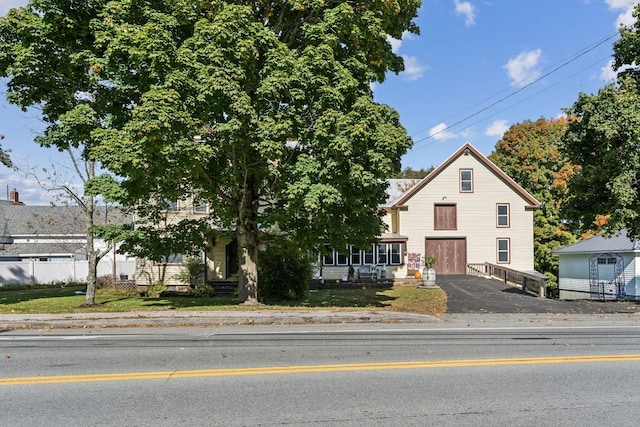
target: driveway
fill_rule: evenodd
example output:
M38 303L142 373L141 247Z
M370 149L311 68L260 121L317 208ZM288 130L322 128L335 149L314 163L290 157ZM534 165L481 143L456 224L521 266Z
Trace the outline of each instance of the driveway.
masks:
M640 303L634 302L618 301L614 302L610 301L606 302L586 300L564 301L541 298L522 292L519 288L494 279L463 275L439 275L436 282L447 295L447 313L556 313L579 314L620 313L633 313L640 312Z

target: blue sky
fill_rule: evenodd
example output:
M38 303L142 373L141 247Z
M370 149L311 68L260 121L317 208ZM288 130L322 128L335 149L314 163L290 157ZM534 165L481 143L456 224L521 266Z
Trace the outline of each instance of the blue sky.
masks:
M373 85L376 101L393 106L400 114L401 121L414 141L414 148L403 157L403 167L421 168L438 165L468 140L486 156L492 152L496 143L509 126L523 121L557 117L576 100L579 92L594 93L614 77L610 65L613 43L617 38L618 25L632 23L630 0L424 0L417 21L421 31L420 36L408 35L401 41L392 40L395 51L405 59L406 71L397 76L389 75L384 83ZM52 161L64 173L64 158L51 150L42 149L32 140L42 127L35 111L24 113L5 102L4 86L0 84L0 134L4 134L3 148L12 150L12 159L17 163L50 168ZM52 196L42 191L33 178L27 178L0 166L0 197L6 197L5 188L16 188L25 202L31 204L48 203ZM9 8L26 4L27 0L0 0L0 15L4 15Z

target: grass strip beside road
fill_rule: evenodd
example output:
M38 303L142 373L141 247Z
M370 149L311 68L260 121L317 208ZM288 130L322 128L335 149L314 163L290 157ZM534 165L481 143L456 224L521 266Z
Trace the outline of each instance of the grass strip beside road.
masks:
M96 294L97 305L93 307L82 307L86 297L75 293L79 291L84 291L84 287L63 287L36 289L0 290L0 313L21 313L25 314L48 313L78 313L174 310L246 310L327 309L364 309L390 310L439 316L446 311L446 296L441 289L419 289L409 284L386 289L324 289L307 292L304 298L272 301L265 305L257 307L238 306L236 299L226 297L198 298L191 296L168 295L157 298L151 298L137 295L133 296L111 289L99 289Z
M458 360L395 362L319 365L216 369L155 372L145 372L101 374L0 378L0 386L64 383L161 379L165 380L183 378L193 378L250 375L263 375L332 372L367 371L461 367L499 366L512 365L531 365L577 363L632 362L640 361L640 354L622 354L615 355L543 357L509 358Z

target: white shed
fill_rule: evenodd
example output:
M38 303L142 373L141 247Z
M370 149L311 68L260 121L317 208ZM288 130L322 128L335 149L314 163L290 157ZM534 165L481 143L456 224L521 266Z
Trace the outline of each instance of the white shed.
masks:
M640 287L638 283L640 276L640 264L637 260L640 256L640 242L636 240L631 240L623 229L619 236L606 237L602 235L595 236L557 250L552 253L559 255L559 299L623 300L640 300Z

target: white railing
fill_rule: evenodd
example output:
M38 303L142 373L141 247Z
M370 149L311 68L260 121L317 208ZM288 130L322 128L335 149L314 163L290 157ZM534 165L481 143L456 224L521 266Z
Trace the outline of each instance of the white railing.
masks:
M510 283L518 285L526 292L532 293L542 298L546 297L546 282L547 278L543 274L535 272L522 272L497 265L488 263L471 263L467 265L467 275L486 276L496 278L502 280L506 283Z

